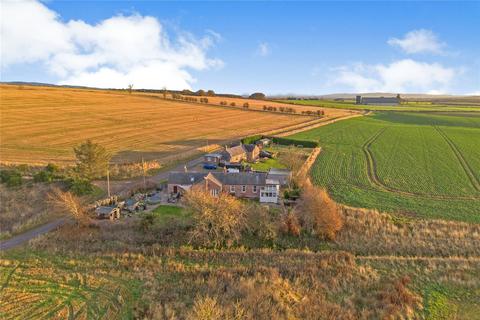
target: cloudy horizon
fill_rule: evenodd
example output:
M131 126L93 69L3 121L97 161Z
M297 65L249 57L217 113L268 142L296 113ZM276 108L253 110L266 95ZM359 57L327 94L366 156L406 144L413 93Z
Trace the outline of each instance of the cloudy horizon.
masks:
M213 89L217 91L240 94L257 91L275 95L291 93L317 95L333 93L375 92L445 94L480 94L480 63L479 44L474 41L474 12L480 8L480 4L470 3L471 9L453 3L417 4L417 10L408 18L388 11L383 4L351 4L345 12L346 3L334 7L327 3L306 3L298 8L289 3L235 3L235 17L229 15L224 3L203 3L201 9L198 3L169 3L91 2L83 4L51 1L50 2L28 1L2 1L1 26L1 80L34 82L107 88L124 88L131 84L136 88L183 90ZM312 14L324 12L326 18L319 21L309 18ZM440 16L450 14L451 21L436 22ZM408 9L416 4L397 4L398 9ZM341 22L333 17L341 11L344 17ZM435 18L428 19L426 13L435 11ZM384 19L383 15L389 12L392 19ZM90 6L96 6L96 13L91 13ZM380 17L373 22L368 15ZM256 9L256 13L248 14L248 9ZM291 20L281 19L292 13ZM368 9L368 14L358 15ZM302 13L303 19L295 18Z

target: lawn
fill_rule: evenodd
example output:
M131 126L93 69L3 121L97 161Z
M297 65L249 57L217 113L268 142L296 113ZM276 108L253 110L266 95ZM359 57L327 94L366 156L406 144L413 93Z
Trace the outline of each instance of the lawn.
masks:
M160 205L152 211L152 213L155 217L157 223L162 224L163 224L172 219L175 219L181 221L186 221L190 218L190 214L182 207L170 205Z
M261 160L257 162L249 164L252 168L253 170L262 171L267 171L271 168L284 169L287 167L281 163L276 157L272 159Z
M315 183L326 187L337 201L353 206L379 209L391 212L406 213L425 217L480 222L480 135L480 114L442 113L438 114L379 112L369 116L347 120L301 133L291 136L293 138L319 141L323 149L311 172Z
M6 85L0 85L0 92L0 134L2 141L0 148L0 162L7 163L45 164L51 162L62 164L71 164L74 159L73 147L88 139L105 146L113 155L113 161L117 163L138 162L143 158L147 160L158 160L163 163L198 154L202 151L223 145L229 141L254 134L264 133L286 128L298 126L318 118L263 112L244 111L240 109L212 106L167 100L157 97L116 91Z

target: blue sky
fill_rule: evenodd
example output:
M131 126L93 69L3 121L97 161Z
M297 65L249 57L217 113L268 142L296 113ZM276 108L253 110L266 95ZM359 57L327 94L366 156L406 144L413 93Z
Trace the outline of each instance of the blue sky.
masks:
M376 91L472 94L480 92L480 2L208 2L142 2L110 1L98 2L54 1L40 2L30 1L17 5L2 2L2 81L32 81L105 87L126 87L130 82L136 87L183 89L213 89L218 92L245 93L260 91L272 94L315 94Z

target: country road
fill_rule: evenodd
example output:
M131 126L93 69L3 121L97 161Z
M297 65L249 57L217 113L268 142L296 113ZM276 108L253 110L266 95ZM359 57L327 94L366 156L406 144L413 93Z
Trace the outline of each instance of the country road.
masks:
M0 251L7 250L20 245L36 237L44 234L50 231L55 229L68 221L66 218L60 218L53 221L33 229L4 241L0 242Z

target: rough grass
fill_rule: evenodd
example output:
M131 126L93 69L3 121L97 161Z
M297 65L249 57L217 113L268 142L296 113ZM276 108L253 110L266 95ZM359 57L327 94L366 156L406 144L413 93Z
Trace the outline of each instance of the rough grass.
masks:
M438 314L459 319L470 319L480 311L480 252L479 225L398 217L376 212L348 209L343 212L344 226L334 242L325 242L316 237L281 237L267 243L241 240L237 248L216 250L187 247L189 230L169 219L146 231L139 229L135 218L102 224L98 227L79 229L73 226L64 226L59 230L31 242L28 251L5 252L3 257L10 265L40 265L49 270L50 266L60 275L64 275L67 264L70 273L87 277L96 268L100 268L99 281L106 281L104 271L112 269L112 280L121 277L123 281L113 281L128 294L134 296L137 282L143 289L138 299L130 298L122 306L122 310L130 310L134 306L135 317L183 319L197 312L212 312L225 320L239 314L248 319L297 318L308 319L320 315L330 318L355 319L400 318L434 318ZM164 206L155 213L159 217L178 217L182 211L178 207ZM58 300L56 290L38 298L48 302L51 296ZM115 300L98 300L102 306L115 305ZM17 293L23 283L15 282L10 289ZM52 284L63 284L61 277L52 277ZM3 280L11 270L2 268ZM405 276L410 277L411 283L402 284ZM33 297L33 292L26 290L26 296Z
M20 233L59 216L58 212L51 207L47 202L48 193L51 191L51 186L42 184L33 184L35 185L24 186L17 188L7 188L3 185L0 185L0 239L8 238L13 235Z
M323 149L312 171L314 182L327 188L337 201L356 207L376 208L383 211L413 214L423 217L453 219L474 222L480 222L480 186L479 182L480 162L480 116L460 114L377 113L372 116L352 119L293 135L292 138L318 140Z
M0 318L5 319L37 319L41 318L70 319L114 319L131 318L133 314L133 305L139 297L139 282L131 277L121 266L111 264L116 261L105 259L97 259L93 260L75 257L66 258L29 252L25 253L13 254L0 259Z
M114 154L114 162L139 162L143 156L145 160L160 160L164 162L197 153L207 146L223 145L227 141L241 137L302 124L313 119L309 117L257 112L249 112L234 108L224 108L166 100L156 97L115 91L0 85L1 110L0 133L2 140L0 151L0 161L22 163L70 163L74 158L72 147L88 139L101 144Z

